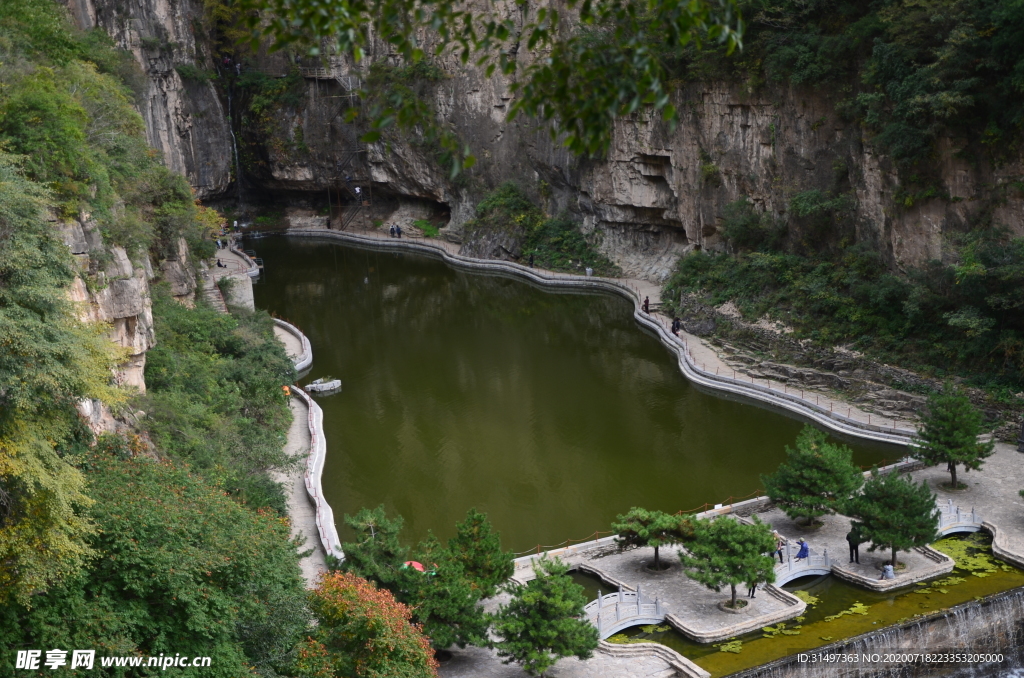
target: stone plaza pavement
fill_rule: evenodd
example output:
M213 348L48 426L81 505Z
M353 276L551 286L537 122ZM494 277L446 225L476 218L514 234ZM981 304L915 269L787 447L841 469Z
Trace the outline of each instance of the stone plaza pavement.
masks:
M591 659L584 661L573 658L562 659L544 674L550 678L668 678L684 675L659 654L615 656L600 648ZM525 678L529 675L516 664L504 665L494 651L481 648L468 647L456 652L452 659L442 664L439 673L442 678Z
M743 585L737 587L737 596L748 601L747 607L737 613L723 611L717 605L730 599L731 593L728 587L716 593L686 576L677 556L678 547L662 547L660 556L662 564L671 564L670 569L656 575L645 568L654 561L654 548L645 547L581 562L577 569L596 574L604 581L633 591L639 584L646 596L660 599L666 612L666 622L675 627L686 636L699 642L715 642L799 616L806 608L805 603L795 596L775 587L759 590L753 599L746 599L747 587ZM612 593L617 588L611 587L605 593Z
M834 575L857 585L874 590L891 590L948 573L953 569L954 561L934 549L926 548L899 552L897 561L906 564L906 569L898 571L896 580L880 580L881 566L891 560L891 550L879 549L872 553L868 551L870 543L862 544L859 549L859 564L850 562L848 544L845 537L850 530L851 519L841 515L824 516L820 521L824 524L818 529L809 529L798 526L777 507L757 515L760 520L769 524L795 546L796 540L803 538L810 546L812 556L827 553L832 561L831 568Z
M943 465L923 469L910 474L917 482L926 481L931 489L937 496L937 504L944 505L951 501L965 510L975 509L981 516L984 528L994 535L993 549L996 556L1024 569L1024 501L1018 493L1024 488L1024 454L1017 452L1015 446L1005 443L997 443L993 455L986 460L979 471L964 472L962 467L958 468L958 481L968 483L968 489L959 491L944 490L941 485L950 481L950 475Z

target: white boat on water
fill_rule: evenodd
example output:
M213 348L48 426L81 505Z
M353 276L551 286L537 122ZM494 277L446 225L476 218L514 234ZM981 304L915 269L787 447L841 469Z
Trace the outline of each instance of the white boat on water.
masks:
M332 393L341 390L342 386L341 380L329 376L316 379L305 387L305 390L311 393Z

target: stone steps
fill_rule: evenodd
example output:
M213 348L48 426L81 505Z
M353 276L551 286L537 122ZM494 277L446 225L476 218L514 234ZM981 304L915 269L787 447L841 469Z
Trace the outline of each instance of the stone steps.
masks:
M227 314L228 310L222 294L209 273L204 275L202 293L204 298L212 307L221 312Z

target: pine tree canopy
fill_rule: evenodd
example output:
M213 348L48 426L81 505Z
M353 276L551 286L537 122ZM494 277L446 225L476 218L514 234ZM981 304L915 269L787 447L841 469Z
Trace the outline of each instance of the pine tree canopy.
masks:
M456 526L457 534L448 541L448 547L452 557L462 565L466 576L472 586L479 590L481 598L493 597L501 585L512 576L514 569L513 552L501 550L500 537L490 524L487 515L472 507L467 513L467 518Z
M678 554L688 577L717 592L724 586L731 586L733 606L736 598L736 585L743 583L775 582L774 559L769 554L775 550L775 539L769 526L762 523L755 517L753 526L728 517L722 517L711 521L705 520L696 521L694 539Z
M983 416L970 402L966 396L947 385L942 392L932 394L928 401L926 415L916 441L915 457L931 465L945 463L949 465L952 485L957 485L956 465L961 464L967 469L977 470L986 458L992 454L995 445L990 441L982 443L977 439L982 430Z
M433 647L439 651L455 645L461 648L469 644L486 645L488 621L485 613L479 602L481 597L479 588L474 586L460 562L453 557L452 553L431 534L415 548L413 558L424 565L428 571L422 572L410 567L402 569L396 588L396 598L412 607L414 620L422 626L422 630L429 638Z
M341 566L343 570L353 573L387 588L392 588L398 577L401 564L407 560L408 549L400 544L398 537L405 520L400 516L388 520L383 504L374 509L363 508L354 516L344 515L345 523L356 532L357 538L355 542L342 544L342 549L346 557Z
M495 644L499 656L505 658L505 663L517 662L532 676L541 675L561 657L573 656L587 660L599 643L597 628L581 617L586 601L583 588L566 575L570 568L560 561L544 559L535 566L537 578L525 584L512 584L508 589L513 599L494 614L494 631L499 639Z
M648 546L655 548L655 569L659 567L659 548L663 546L680 543L693 537L693 525L690 517L649 510L639 507L634 507L626 514L617 516L616 522L612 523L611 530L617 533L616 542L620 550Z
M937 531L939 511L935 503L935 495L931 493L926 483L916 484L909 478L893 473L881 475L874 469L871 477L865 484L861 493L848 501L844 512L855 519L854 527L859 529L863 537L871 542L869 552L881 548L892 548L892 564L896 566L896 555L898 551L904 551L929 544L938 538Z
M852 463L852 452L848 447L827 442L827 434L811 426L805 426L797 438L795 449L786 447L787 459L774 474L762 475L761 479L770 498L792 519L805 518L809 523L818 517L835 512L841 502L849 497L860 488L864 481L862 472Z

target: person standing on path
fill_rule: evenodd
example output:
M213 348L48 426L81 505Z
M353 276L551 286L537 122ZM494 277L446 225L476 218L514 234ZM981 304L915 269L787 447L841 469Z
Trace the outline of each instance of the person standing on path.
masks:
M748 597L752 599L756 598L755 594L758 584L757 580L755 582L748 584L749 589L748 592Z
M649 314L649 297L645 296L642 306L642 309L645 314Z
M784 542L783 538L781 536L777 531L773 531L773 535L776 541L776 548L773 554L778 556L780 564L784 564L783 554Z
M679 318L675 317L672 323L671 330L674 336L678 336L678 332L681 327L681 323Z
M402 235L402 230L400 226L401 225L395 224L395 227L397 238L401 239Z
M850 550L850 563L855 563L859 564L859 544L864 541L857 526L854 526L846 536Z
M800 560L809 558L809 544L801 538L798 543L799 543L800 547L796 557L796 559L799 563Z
M531 269L534 268L534 254L531 253L529 257L529 266Z

